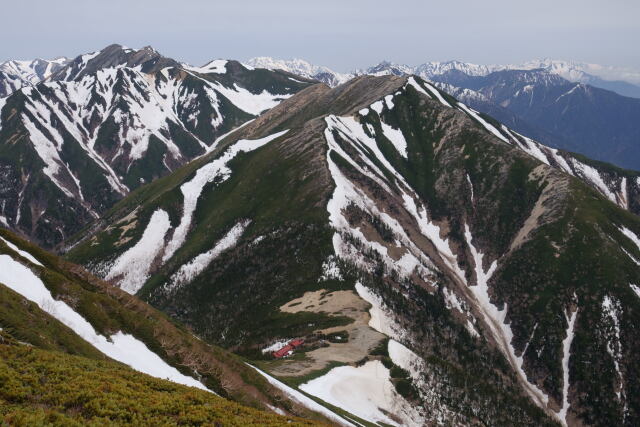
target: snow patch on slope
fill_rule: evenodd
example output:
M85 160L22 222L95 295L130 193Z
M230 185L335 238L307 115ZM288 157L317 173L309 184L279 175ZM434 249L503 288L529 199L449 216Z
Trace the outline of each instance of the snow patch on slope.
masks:
M407 81L407 85L410 85L420 93L428 97L429 98L433 99L433 97L421 86L418 83L414 78L415 77L409 77Z
M432 94L436 96L436 97L440 102L442 104L447 107L452 108L452 106L448 103L437 89L425 81L424 84L429 90Z
M349 117L328 116L326 120L325 138L329 146L328 164L331 175L336 185L331 199L327 205L331 224L336 231L333 238L334 251L338 257L352 262L369 271L374 267L363 255L361 251L343 238L343 234L352 236L369 249L378 253L389 270L395 269L403 276L409 276L418 266L420 274L432 268L432 264L412 241L397 220L379 209L373 201L351 181L345 177L330 157L333 150L347 161L362 174L372 179L388 192L392 193L385 175L365 153L372 153L381 164L402 185L408 188L406 181L393 167L380 151L375 140L366 135L360 123ZM376 241L369 241L359 228L352 228L342 211L351 204L355 205L365 212L379 218L391 228L400 246L404 246L407 251L400 260L395 260L389 255L387 247ZM343 150L334 137L333 130L350 142L365 165L361 166L348 154Z
M119 286L125 291L131 294L135 294L144 284L148 278L148 275L153 262L163 249L165 241L165 236L170 228L170 223L168 213L161 209L158 209L153 213L141 238L136 244L121 255L114 262L105 278L109 280L115 279L121 277L119 281Z
M256 140L239 140L225 151L222 155L199 169L191 180L181 185L180 189L183 194L184 199L183 204L183 213L180 223L176 228L166 248L162 261L165 262L172 257L176 250L180 248L186 239L186 236L189 230L199 197L205 185L216 180L220 183L226 181L231 174L231 170L227 165L236 155L242 152L250 152L259 148L265 145L269 142L285 134L289 130L285 130Z
M317 397L328 403L341 408L363 419L373 423L382 422L391 425L397 426L401 425L386 414L390 413L403 420L402 425L421 425L424 421L413 407L397 393L390 379L389 370L379 360L369 361L359 367L343 366L332 369L326 374L299 386L300 390Z
M620 316L621 308L619 302L605 295L602 305L603 318L612 328L613 332L613 336L608 337L607 342L607 350L613 361L618 378L618 390L616 390L617 399L621 401L624 394L624 379L620 367L619 361L622 360L622 346L620 338Z
M610 200L614 203L618 204L618 200L613 192L609 188L602 178L598 170L588 165L575 161L577 162L573 162L575 170L575 175L581 178L590 183L594 186L604 195Z
M577 310L570 314L570 316L564 314L568 323L568 326L565 339L563 341L563 357L562 361L563 375L563 397L562 408L557 412L561 422L566 426L567 424L566 418L570 403L568 397L570 382L569 362L571 354L570 353L571 346L574 336L575 321L577 314Z
M388 125L381 120L380 122L383 132L384 136L389 140L400 154L400 155L406 159L408 157L407 150L407 142L405 138L401 129L396 129L389 125Z
M355 285L355 289L359 296L372 305L369 311L370 315L370 320L368 325L373 329L392 338L399 340L403 339L405 334L403 328L394 321L392 316L380 297L374 293L368 288L358 281Z
M499 132L499 130L485 120L474 110L468 107L464 104L460 102L456 103L461 109L480 123L487 130L503 141L508 143L509 142L507 138Z
M191 282L194 278L207 268L212 261L225 251L234 247L245 230L251 222L250 220L245 220L240 222L233 227L216 243L212 249L197 256L189 262L181 266L177 272L171 278L170 283L165 286L165 290L171 292L187 283Z
M218 60L213 60L201 67L196 67L186 66L185 68L191 71L200 73L205 74L213 73L220 74L224 74L227 72L226 68L227 60L217 59Z
M41 267L45 266L39 262L32 254L19 248L15 245L7 240L1 237L0 236L0 240L2 240L9 248L17 253L21 256L26 259L32 263Z
M322 269L322 274L318 281L319 282L330 280L336 280L343 281L343 276L336 259L335 255L331 255L323 262Z
M352 423L348 421L341 416L333 412L302 393L288 386L254 366L248 365L254 369L272 385L287 394L290 398L311 410L319 413L342 426L351 426L356 427Z
M472 242L473 238L469 226L465 223L465 238L473 258L477 284L469 287L478 302L478 307L483 314L487 324L492 332L503 352L511 362L517 374L521 379L526 391L539 406L546 408L549 400L548 396L539 387L528 380L526 373L523 368L523 358L524 353L517 357L512 343L513 335L510 325L505 323L508 311L506 302L500 311L491 301L489 294L489 290L488 283L497 268L497 261L494 260L485 272L483 265L484 254L478 251Z
M97 333L92 325L63 301L55 300L42 281L29 269L7 255L0 255L0 282L6 285L26 298L35 303L43 310L67 326L83 339L109 357L123 363L140 372L159 378L208 391L206 387L193 378L182 374L162 360L158 355L154 353L142 342L131 335L118 332L108 338Z

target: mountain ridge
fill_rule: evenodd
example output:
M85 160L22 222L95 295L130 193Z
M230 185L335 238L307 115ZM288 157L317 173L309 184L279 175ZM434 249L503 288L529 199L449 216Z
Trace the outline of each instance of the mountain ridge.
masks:
M1 101L0 124L0 165L5 182L12 183L3 192L2 222L50 247L54 247L120 198L143 183L161 176L207 151L219 136L255 117L309 83L293 79L284 73L247 69L235 61L225 61L221 71L187 68L149 48L137 50L112 45L100 51L78 56L43 82L20 89ZM66 216L75 217L78 221L73 225Z
M320 293L333 305L332 295L345 292L371 304L368 327L390 338L379 354L369 347L357 348L367 356L363 366L348 358L329 372L315 364L324 383L343 384L341 375L362 375L382 362L408 370L403 380L392 377L384 385L403 393L378 404L405 422L421 424L419 420L455 419L464 425L477 418L458 400L463 393L493 424L509 423L510 415L494 410L508 404L526 424L602 422L606 419L633 420L631 347L611 356L605 344L618 348L621 339L607 332L611 321L617 321L628 346L636 345L631 320L637 313L633 287L637 249L629 238L640 230L637 217L621 207L627 199L597 188L587 163L518 135L416 77L362 76L332 90L321 84L307 88L222 141L218 149L197 163L185 166L180 176L168 177L138 199L120 202L101 226L67 255L102 275L131 256L159 211L168 215L164 238L154 244L154 255L144 259L147 278L138 295L202 333L203 337L254 357L273 340L299 335L311 341L314 333L349 329L344 310L327 317L310 305L294 312L282 309ZM308 362L293 359L280 363L267 360L260 365L269 372L289 372L278 376L329 402L338 402L311 381L300 384L294 374ZM189 183L214 165L222 172L211 174L198 196L195 211L186 211ZM468 389L459 373L471 369L479 374L474 380L493 391L487 395ZM187 219L189 227L181 246L163 261L163 253ZM344 396L341 408L362 417L358 405ZM240 154L233 146L266 140L270 141ZM593 364L613 374L605 379L591 375ZM619 390L621 394L597 403L602 390ZM566 265L579 266L580 278L573 278ZM382 413L372 412L367 420L390 420ZM606 301L615 301L616 312L602 311ZM413 402L412 395L429 404L430 412ZM607 288L596 285L603 276L609 277ZM597 343L597 351L584 348L586 342ZM309 348L306 354L320 355L322 350ZM292 315L314 319L298 323ZM239 230L230 244L226 243L233 230ZM128 239L120 248L111 242ZM539 317L546 309L555 315Z

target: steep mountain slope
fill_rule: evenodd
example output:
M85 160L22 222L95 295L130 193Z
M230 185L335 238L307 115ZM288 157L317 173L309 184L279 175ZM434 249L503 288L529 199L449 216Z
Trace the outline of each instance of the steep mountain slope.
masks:
M120 202L79 239L68 256L194 328L204 338L260 360L260 367L303 392L364 421L397 424L439 423L505 425L638 423L637 369L639 298L640 220L624 208L638 205L637 179L622 171L540 145L476 112L416 77L359 77L332 90L322 85L309 87L227 137L211 153L142 188ZM303 349L287 360L271 360L259 350L295 336L306 339Z
M149 403L155 395L164 402L155 409L148 407L134 409L140 417L171 417L171 411L182 411L190 399L203 405L216 404L226 414L231 410L252 417L259 413L209 396L214 394L260 409L324 419L270 384L237 357L217 347L205 344L185 328L176 326L162 314L135 298L94 277L78 266L65 262L4 230L0 230L0 349L3 354L0 401L4 403L0 414L9 417L44 417L43 409L49 407L63 416L82 417L115 417L123 423L123 417L137 417L134 413L111 412L110 406L99 405L104 409L96 412L96 398L100 388L94 385L102 378L113 380L111 391L105 390L107 398L125 403L134 396L122 393L121 385L140 380L136 393L148 393ZM172 390L178 392L176 406L166 406L166 393ZM39 365L51 374L40 374L45 381L33 384L33 376ZM65 375L75 377L90 388L84 390ZM76 392L67 396L65 390L72 384ZM265 414L262 419L276 423L276 419ZM215 411L197 416L217 417ZM192 388L165 384L166 380ZM46 383L48 393L42 394L41 389ZM75 355L75 359L67 357L61 353ZM146 375L159 378L163 381L152 380ZM204 395L194 389L205 390ZM14 377L10 372L21 373Z
M608 91L580 83L571 83L556 75L540 71L502 71L483 76L471 76L461 73L450 73L432 77L433 80L474 91L484 96L490 101L507 109L526 122L560 139L555 143L561 148L577 152L599 160L611 162L625 168L640 169L640 153L636 145L640 135L638 124L640 117L640 99L627 98Z
M18 91L0 101L0 175L4 184L0 191L0 218L2 222L47 247L54 247L141 184L167 174L188 161L210 150L218 137L247 122L309 84L292 78L286 73L263 70L250 70L233 61L215 61L203 67L183 66L149 48L136 50L113 45L100 51L78 57L56 72L45 82Z
M5 97L24 86L33 86L49 77L57 71L65 66L68 61L68 58L57 58L53 60L46 60L38 59L30 61L11 60L0 64L0 98Z

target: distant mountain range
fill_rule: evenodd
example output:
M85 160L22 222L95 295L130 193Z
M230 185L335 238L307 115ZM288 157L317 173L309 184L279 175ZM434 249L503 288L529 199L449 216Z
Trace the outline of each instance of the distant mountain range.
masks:
M543 70L561 77L571 82L585 83L597 87L613 91L624 96L640 98L640 71L578 62L547 59L530 61L519 64L509 65L481 65L453 60L442 62L428 62L415 66L411 66L384 61L374 66L345 73L337 72L327 67L315 65L301 59L284 60L267 57L256 57L245 62L249 65L261 68L285 70L295 74L321 81L331 86L336 86L358 75L399 75L414 74L427 79L444 74L453 70L460 71L470 76L485 76L493 72L508 70Z
M7 61L0 64L0 98L7 96L16 90L24 86L32 86L44 80L60 69L64 67L69 60L66 58L58 58L53 60L45 60L39 59L26 61L14 60Z
M469 104L479 111L493 116L520 132L553 147L574 151L598 160L610 162L624 168L640 170L640 98L640 87L621 81L607 81L586 71L593 71L623 76L635 81L639 77L631 72L594 65L552 60L534 61L518 65L478 65L454 61L425 63L415 67L384 62L372 67L346 74L336 73L325 67L314 66L302 60L284 61L261 57L248 61L251 66L285 70L335 86L359 75L417 75L425 79L437 82L440 88Z

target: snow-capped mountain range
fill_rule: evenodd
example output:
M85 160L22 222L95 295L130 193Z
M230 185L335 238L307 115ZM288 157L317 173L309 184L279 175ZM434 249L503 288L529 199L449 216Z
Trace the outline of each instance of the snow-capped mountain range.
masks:
M48 60L38 59L25 61L17 60L11 60L0 64L0 98L7 96L14 91L24 86L34 85L46 79L58 70L64 67L69 60L66 58L57 58L52 60Z
M6 148L0 155L0 175L5 185L0 188L0 219L50 247L71 234L87 219L97 216L119 199L142 184L167 174L190 160L211 150L217 138L260 114L309 84L280 72L249 69L234 61L219 60L202 67L190 67L163 56L151 48L133 49L113 45L56 65L34 66L32 75L23 67L24 84L7 97L0 99L0 138Z
M374 66L346 73L336 72L327 67L315 65L301 59L285 60L276 59L269 57L256 57L245 62L251 66L270 69L279 69L303 76L321 81L331 86L336 86L356 76L365 74L374 75L397 75L414 74L427 79L455 70L470 76L485 76L493 72L507 70L544 70L573 82L587 83L597 87L615 91L626 96L640 97L640 71L628 69L571 61L547 59L528 61L520 64L502 65L481 65L454 60L441 62L426 62L416 66L412 66L383 61Z
M415 67L383 61L375 66L345 74L336 73L325 67L318 67L301 60L280 61L269 58L257 58L249 61L253 66L284 70L324 82L332 87L352 78L363 75L416 75L436 83L442 89L472 106L477 110L493 116L520 132L552 146L577 152L598 160L610 162L622 167L636 170L640 169L640 149L637 143L637 125L640 121L640 87L628 82L603 80L600 76L621 76L635 82L634 71L568 61L538 60L516 65L478 65L458 61L428 62ZM600 74L590 74L586 71Z

